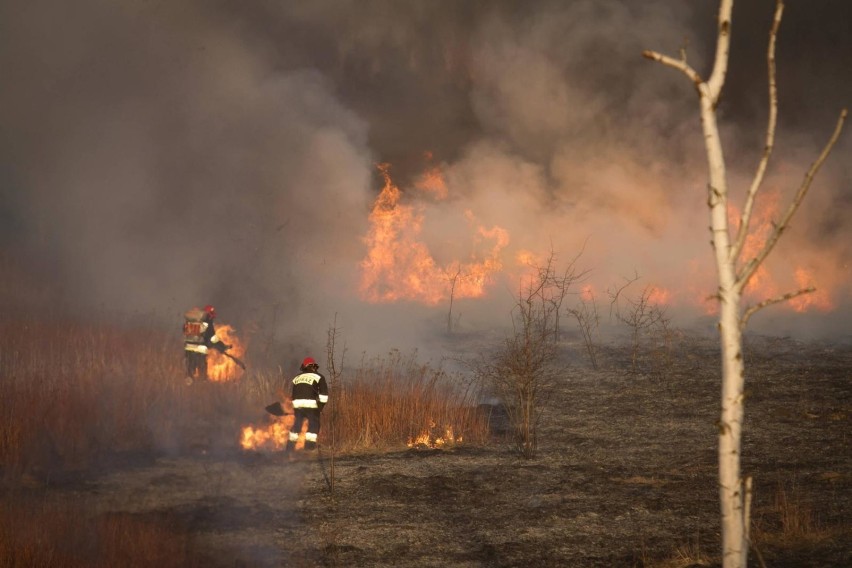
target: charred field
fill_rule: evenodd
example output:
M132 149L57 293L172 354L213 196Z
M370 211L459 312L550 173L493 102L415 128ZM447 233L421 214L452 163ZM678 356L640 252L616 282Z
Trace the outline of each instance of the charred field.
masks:
M162 450L128 452L86 467L54 466L6 476L3 492L11 507L0 522L0 558L15 558L18 566L154 566L482 566L675 567L720 565L715 425L718 405L718 350L711 339L683 337L665 359L648 353L637 370L632 372L628 347L611 347L601 350L598 370L587 364L580 342L564 342L565 373L544 401L535 460L521 459L510 439L496 431L486 442L449 444L439 447L386 444L331 452L328 438L320 452L287 456L279 451L244 451L227 434L253 415L250 404L229 399L238 392L218 392L220 423L190 420L185 431L194 433L192 442ZM786 338L750 337L746 345L748 391L743 461L744 472L754 477L751 565L828 567L852 565L852 458L848 438L852 405L852 345L805 343ZM105 551L96 542L103 530L126 530L144 526L146 538ZM52 528L39 519L36 511L50 513ZM49 558L38 554L38 546L52 550ZM221 384L186 386L220 390ZM34 548L22 561L21 546Z

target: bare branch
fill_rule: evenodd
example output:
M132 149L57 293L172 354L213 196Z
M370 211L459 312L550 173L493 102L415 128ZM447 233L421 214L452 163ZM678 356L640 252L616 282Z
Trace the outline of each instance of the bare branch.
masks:
M627 283L613 290L608 288L607 293L610 298L610 318L612 318L614 310L617 319L620 319L620 310L619 299L622 292L635 282L640 279L638 272L634 271L634 276L631 278L624 277Z
M830 153L839 137L848 114L847 109L842 109L833 133L823 150L807 172L802 183L779 223L775 225L773 230L758 255L745 266L737 277L737 288L741 291L745 286L750 278L772 250L789 224L790 220L799 207L807 192L815 176Z
M686 61L685 51L681 50L681 59L679 60L659 53L651 50L646 50L641 53L643 57L659 62L665 65L682 71L698 88L703 82L702 78Z
M794 292L790 292L777 297L765 300L746 309L740 319L740 329L744 330L750 317L759 310L770 305L790 300L801 295L812 293L816 290L815 287L808 287Z
M775 54L776 40L784 8L783 0L776 0L776 7L767 50L769 112L764 149L762 156L745 201L734 246L730 252L730 261L735 262L739 257L747 237L756 194L763 181L768 163L774 147L774 142L777 119L777 92Z

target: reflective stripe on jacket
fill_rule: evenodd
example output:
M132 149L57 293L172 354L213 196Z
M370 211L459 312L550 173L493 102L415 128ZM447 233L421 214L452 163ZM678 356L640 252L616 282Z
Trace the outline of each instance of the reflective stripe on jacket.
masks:
M215 347L224 353L223 343L216 333L213 321L208 319L200 324L200 335L186 337L185 342L185 351L194 352L202 354L206 354L210 347Z
M306 372L298 375L292 380L292 387L291 398L294 408L322 408L328 401L328 390L326 380L321 374L313 372Z

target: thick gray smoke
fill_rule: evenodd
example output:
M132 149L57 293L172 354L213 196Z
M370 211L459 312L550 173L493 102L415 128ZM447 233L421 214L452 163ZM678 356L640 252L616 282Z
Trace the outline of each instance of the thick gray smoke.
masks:
M23 297L3 300L9 306L31 297L69 310L152 313L168 321L192 305L215 303L223 320L297 339L308 348L321 350L335 312L345 337L355 349L400 345L423 329L441 331L447 306L371 305L359 299L358 289L370 208L382 185L374 164L388 162L403 193L427 166L441 165L450 191L446 202L423 201L425 243L438 263L446 264L472 235L458 216L469 210L481 225L503 227L511 236L503 258L507 276L492 287L487 299L460 302L461 323L484 327L495 313L504 319L512 298L514 256L521 251L572 257L585 245L581 265L592 270L591 284L599 291L638 271L644 283L675 291L681 304L712 291L713 274L704 200L706 170L695 95L684 76L640 58L642 49L655 49L674 55L684 46L694 67L704 74L712 57L715 2L598 0L499 2L303 2L35 0L0 4L0 186L3 258L14 257L6 274L29 272L4 288ZM851 9L845 0L789 1L778 50L781 109L777 157L769 185L784 196L793 190L827 138L840 109L852 103L848 63L852 58ZM845 133L773 264L781 292L793 285L792 266L807 266L841 313L850 309L849 264L852 258L850 136ZM731 74L721 112L733 183L744 188L761 151L765 118L765 44L773 2L744 2L736 9ZM837 317L813 311L799 319L816 328ZM39 278L52 280L48 294L38 296Z

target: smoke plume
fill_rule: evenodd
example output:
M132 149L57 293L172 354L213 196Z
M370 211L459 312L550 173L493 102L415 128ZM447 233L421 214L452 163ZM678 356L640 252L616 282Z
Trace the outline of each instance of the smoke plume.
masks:
M544 259L552 249L564 261L578 255L597 294L637 273L643 283L671 291L672 311L690 322L704 312L700 299L712 293L714 278L705 201L706 167L695 93L683 75L640 58L644 48L675 55L684 47L692 65L706 76L713 54L716 3L612 0L460 2L323 1L302 2L37 0L0 5L0 154L0 241L7 264L4 305L10 307L31 301L81 313L148 313L169 324L190 306L215 303L223 320L286 340L317 355L324 349L326 328L335 319L352 349L402 347L444 327L447 305L371 304L358 295L370 210L383 185L375 165L387 162L404 201L424 218L420 238L440 266L465 258L480 248L470 223L505 229L511 237L485 298L460 300L456 313L470 330L505 323L525 251ZM784 205L831 132L839 109L852 103L850 6L843 0L789 1L778 44L780 108L778 140L767 187ZM779 331L839 332L851 306L849 279L852 257L850 135L845 133L769 267L779 292L797 288L797 266L826 295L830 306L794 315L786 307L752 323ZM720 112L732 187L741 195L761 155L766 114L765 52L773 2L739 2L735 10L731 69ZM419 175L437 166L449 189L443 201L412 189Z

